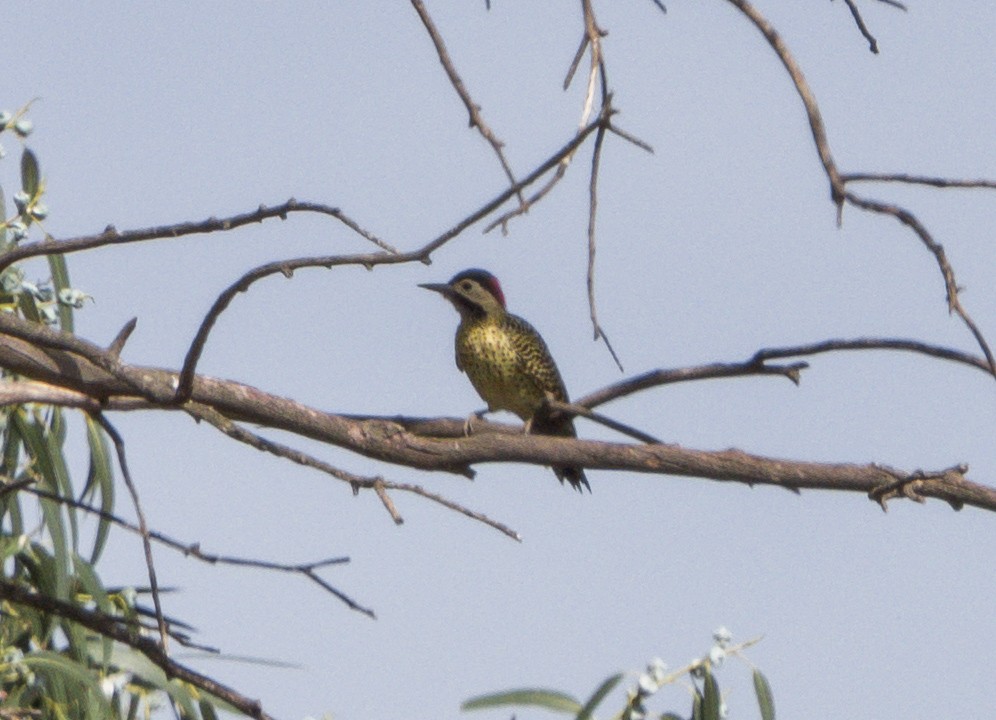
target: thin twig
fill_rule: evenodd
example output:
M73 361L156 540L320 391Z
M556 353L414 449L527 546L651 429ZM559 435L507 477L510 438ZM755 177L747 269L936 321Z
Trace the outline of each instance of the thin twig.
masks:
M789 75L806 111L813 139L822 164L831 186L831 196L834 203L839 209L844 199L844 185L831 152L823 119L814 95L800 67L779 34L760 12L746 0L727 0L744 14L762 34L779 58Z
M582 36L579 46L566 74L563 84L563 90L568 90L589 43L590 42L586 31Z
M915 175L903 173L859 173L841 173L841 179L845 182L861 182L865 181L892 182L923 185L940 188L987 189L996 189L996 181L987 179L955 179Z
M856 24L863 37L868 41L870 51L875 54L879 53L877 41L867 28L859 11L854 0L843 0L849 9Z
M130 494L139 524L139 528L142 539L147 570L150 582L150 589L153 600L163 652L168 654L168 634L165 620L162 609L157 578L153 559L150 535L149 529L136 487L129 471L123 438L112 424L101 412L90 414L100 425L112 440L115 448L123 479Z
M205 420L232 438L263 451L288 459L295 463L321 471L349 484L354 490L367 489L395 490L419 495L485 524L516 540L520 540L518 533L502 523L493 520L481 513L476 512L428 491L416 485L387 481L380 477L362 477L342 470L293 448L264 438L241 427L211 408L193 403L188 403L186 409L191 415ZM397 524L398 516L396 510L392 512L393 504L384 504Z
M518 532L503 523L496 521L484 514L471 510L436 493L427 490L418 485L394 482L389 484L385 482L385 486L395 490L407 492L423 497L474 520L486 524L512 539L521 542L522 538Z
M772 360L842 351L867 351L882 350L910 352L960 363L989 374L988 360L955 350L912 340L896 338L859 338L854 339L834 339L803 345L760 349L746 361L708 364L683 368L653 370L621 381L598 390L574 401L576 405L592 408L652 387L686 381L765 375L781 375L799 384L800 372L810 366L803 361L786 365L771 365Z
M180 223L120 232L112 224L99 234L59 240L49 239L28 243L12 248L0 256L0 272L11 265L31 257L53 254L66 254L111 245L115 245L232 230L245 225L259 223L266 219L275 218L285 219L289 213L308 212L322 214L335 218L362 237L388 253L398 252L392 246L360 226L339 209L320 203L300 202L292 198L286 202L269 208L261 205L256 210L219 219L214 217L201 221Z
M996 379L996 361L987 341L975 322L962 305L959 295L959 287L952 268L942 245L934 240L931 234L913 213L900 206L867 199L848 192L844 196L848 202L864 209L891 216L908 227L918 236L925 247L934 255L936 263L940 269L944 281L949 311L958 315L969 329L988 361L991 375Z
M304 563L290 564L207 552L202 549L200 543L183 542L156 530L150 530L149 537L163 546L205 563L253 568L295 574L302 574L339 599L343 599L343 593L331 587L326 582L318 582L313 571L323 567L348 563L351 558L343 556L328 558ZM76 500L51 493L34 487L29 492L39 497L43 497L97 516L128 531L141 535L140 527L112 513ZM168 625L177 624L172 619ZM351 609L358 609L351 605Z
M602 339L608 349L620 372L624 372L623 366L609 339L598 322L595 298L594 271L595 267L596 243L597 185L601 153L605 131L603 126L596 134L593 149L592 164L589 182L589 213L587 234L588 244L587 286L590 315L593 329L594 340Z
M548 194L560 181L565 175L568 165L562 162L557 165L556 170L547 183L542 186L522 203L502 214L483 228L482 233L487 234L496 228L501 227L503 235L507 235L509 221L516 217L526 214L532 206Z
M410 0L432 41L440 61L450 82L468 111L470 128L476 127L482 136L492 147L510 183L514 186L517 182L503 151L504 144L495 135L483 118L480 111L480 106L474 102L450 57L444 41L426 8L421 0ZM520 203L524 201L520 190L519 197Z
M384 481L379 478L374 482L373 488L376 494L397 526L404 523L404 519L398 512L393 502L385 489Z
M601 414L595 412L583 406L572 403L564 403L549 399L545 402L551 410L561 413L584 417L616 431L645 443L656 444L662 444L661 440L649 434Z
M15 493L20 490L28 487L36 482L35 477L29 477L19 480L6 483L0 484L0 501L9 494Z

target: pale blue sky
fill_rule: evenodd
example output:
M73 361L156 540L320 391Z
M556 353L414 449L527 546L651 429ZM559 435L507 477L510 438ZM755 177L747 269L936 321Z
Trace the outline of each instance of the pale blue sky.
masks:
M780 717L928 718L992 716L996 518L977 510L894 502L887 515L860 495L787 492L700 480L591 471L591 496L564 490L543 467L481 466L475 482L385 466L310 442L298 445L348 470L419 483L514 526L523 544L410 496L394 498L407 524L395 528L374 495L360 496L318 474L251 451L177 413L116 416L151 525L208 550L292 562L349 554L351 565L325 573L330 582L378 612L372 622L295 578L201 565L161 549L156 555L161 583L183 588L165 600L167 611L198 626L200 640L230 653L300 663L299 670L190 659L285 718L455 717L461 700L480 692L536 683L585 695L612 671L640 669L654 655L677 667L707 649L713 628L726 624L738 639L765 634L750 656L771 680ZM339 206L364 226L404 250L421 245L501 191L504 176L447 82L415 13L407 3L244 2L177 4L35 2L7 6L1 105L11 110L36 96L32 142L48 182L49 230L58 237L228 215L293 197ZM798 98L772 51L729 3L671 0L664 16L648 1L596 3L620 126L655 146L652 157L610 136L600 179L597 276L600 318L628 371L742 359L762 347L866 335L911 337L977 352L966 329L947 314L940 276L930 255L894 221L847 210L840 230ZM543 332L574 396L620 379L604 346L591 342L585 287L588 145L556 191L502 235L472 229L434 255L434 265L309 271L264 281L236 300L218 324L200 368L337 412L464 416L481 403L451 360L456 313L415 284L443 280L467 266L487 267L502 279L510 307ZM669 442L705 449L733 447L778 457L936 469L967 461L975 481L996 483L994 382L981 373L918 357L879 353L816 357L799 388L770 377L659 388L602 409ZM799 59L822 108L841 169L996 178L996 5L910 2L909 13L858 0L882 52L871 55L843 2L778 3L760 5ZM125 360L176 368L213 297L246 269L276 258L362 250L362 241L324 218L295 217L231 233L102 250L69 258L73 283L96 298L77 318L82 336L107 343L128 318L139 317ZM581 34L577 3L496 1L487 13L483 2L427 3L461 73L520 175L565 142L579 119L582 86L559 90ZM996 342L992 192L862 186L860 191L910 206L945 246L977 323ZM145 582L141 549L133 537L119 536L103 570L108 582ZM733 664L721 672L733 718L755 717L748 671ZM15 181L17 148L4 136L3 186ZM579 423L584 437L612 437L604 429Z

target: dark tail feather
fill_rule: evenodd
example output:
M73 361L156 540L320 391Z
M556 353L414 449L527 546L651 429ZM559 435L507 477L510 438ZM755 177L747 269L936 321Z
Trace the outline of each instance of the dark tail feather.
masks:
M577 491L583 493L586 488L590 494L591 490L583 469L579 467L572 467L554 466L553 469L558 479L562 484L565 480Z
M537 415L531 424L530 433L537 434L570 437L577 437L573 421L546 417L541 417ZM563 484L565 480L576 490L583 493L586 488L590 494L591 489L584 472L583 468L574 466L554 466L553 469L559 481Z

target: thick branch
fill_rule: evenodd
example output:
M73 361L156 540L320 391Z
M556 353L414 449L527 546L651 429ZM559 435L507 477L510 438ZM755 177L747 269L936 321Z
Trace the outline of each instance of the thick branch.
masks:
M675 445L635 445L483 431L471 436L419 435L394 418L359 418L327 413L240 383L199 376L193 381L192 400L235 420L278 429L324 442L379 461L423 469L467 474L477 462L522 462L541 465L579 465L594 469L626 470L783 486L789 489L818 488L872 493L889 484L915 482L918 496L942 498L954 505L967 504L996 511L996 490L967 481L962 470L904 473L871 465L821 464L760 457L736 450L713 452L691 450ZM135 397L134 377L154 387L171 386L177 374L162 369L120 365L117 377L81 357L59 350L40 350L21 340L0 337L0 364L13 372L99 398ZM0 315L0 329L15 330L23 336L64 337L47 329L11 316ZM696 375L757 374L764 361L752 360L746 364L709 366ZM74 337L72 346L98 358L108 352ZM170 397L158 402L146 398L147 402L167 408L175 407ZM463 428L463 420L452 420L450 426Z

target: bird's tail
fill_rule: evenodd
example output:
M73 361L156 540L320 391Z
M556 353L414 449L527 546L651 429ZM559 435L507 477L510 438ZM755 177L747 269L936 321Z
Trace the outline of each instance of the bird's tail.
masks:
M537 434L570 437L577 437L573 421L569 417L566 421L562 418L550 417L542 417L538 414L531 423L530 432ZM552 469L559 481L563 484L565 480L576 490L583 493L586 488L590 494L591 489L582 467L576 466L564 466L554 465Z

